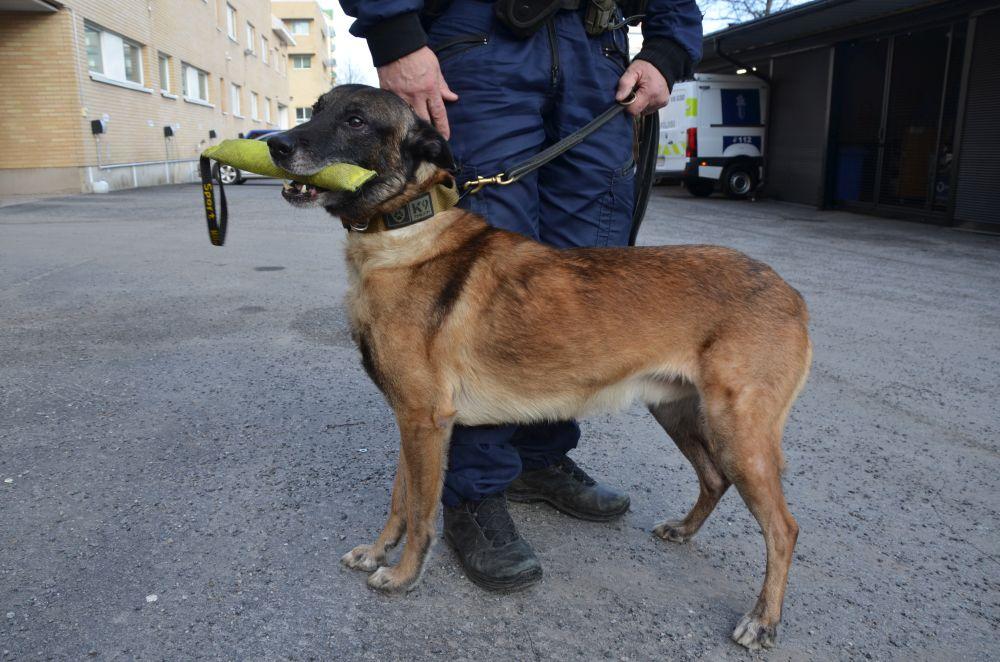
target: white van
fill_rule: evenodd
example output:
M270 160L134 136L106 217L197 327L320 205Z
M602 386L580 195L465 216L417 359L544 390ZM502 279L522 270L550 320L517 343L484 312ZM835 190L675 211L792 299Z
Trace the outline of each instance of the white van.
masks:
M694 80L683 82L674 86L667 106L660 110L660 132L656 170L656 180L680 179L693 195L701 197L711 195L718 181L721 191L731 197L747 197L757 188L763 175L763 163L766 115L768 107L768 86L764 81L749 75L695 74Z

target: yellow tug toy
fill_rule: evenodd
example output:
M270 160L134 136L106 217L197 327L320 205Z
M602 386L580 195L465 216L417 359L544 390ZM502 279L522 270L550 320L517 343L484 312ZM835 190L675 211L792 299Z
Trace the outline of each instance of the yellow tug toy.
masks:
M211 161L230 165L244 171L281 179L286 179L325 189L355 192L365 183L376 176L376 172L353 165L340 163L328 166L313 175L306 176L294 175L278 167L272 162L267 144L263 141L246 139L228 139L203 151L200 161L203 200L211 243L217 246L224 245L228 213L224 189L219 181L219 205L216 209Z

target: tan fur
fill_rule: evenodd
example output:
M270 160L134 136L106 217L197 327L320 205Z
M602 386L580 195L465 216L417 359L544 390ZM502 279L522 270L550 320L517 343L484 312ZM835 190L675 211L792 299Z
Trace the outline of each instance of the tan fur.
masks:
M402 435L401 458L389 521L375 545L358 547L344 558L346 564L369 571L385 564L385 550L407 530L408 540L399 565L379 569L369 583L386 590L409 590L419 578L432 539L451 425L517 423L567 419L622 407L636 399L644 401L695 467L702 490L698 502L684 521L657 525L656 535L683 542L697 531L730 484L735 484L762 528L767 546L767 574L760 598L733 636L747 647L772 644L798 527L786 508L781 488L781 435L787 415L806 378L811 357L806 308L800 296L768 267L730 249L711 246L555 250L513 233L494 230L473 214L453 208L423 223L390 232L349 235L347 253L352 282L348 302L351 320L369 371L396 412Z

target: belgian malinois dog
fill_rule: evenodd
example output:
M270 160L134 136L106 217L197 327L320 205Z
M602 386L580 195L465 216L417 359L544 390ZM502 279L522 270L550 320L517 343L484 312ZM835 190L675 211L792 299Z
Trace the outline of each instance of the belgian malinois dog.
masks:
M341 559L347 566L369 572L368 585L384 591L407 591L417 584L432 546L452 426L568 420L642 401L695 468L701 487L697 501L683 520L658 523L652 531L666 541L685 542L697 532L732 483L763 530L767 556L765 581L757 602L736 627L732 639L749 648L773 646L798 528L783 496L781 436L790 410L807 377L812 355L803 298L766 265L728 248L702 245L558 250L487 224L483 218L456 207L407 218L403 208L436 187L453 186L453 157L444 138L394 94L366 86L342 85L323 95L314 106L312 119L269 141L276 165L304 176L335 162L352 163L379 173L355 194L287 184L283 195L295 206L321 206L349 227L346 252L350 275L349 317L364 366L394 411L401 434L401 449L387 524L373 543L356 547ZM386 554L406 533L407 541L398 564L387 565Z

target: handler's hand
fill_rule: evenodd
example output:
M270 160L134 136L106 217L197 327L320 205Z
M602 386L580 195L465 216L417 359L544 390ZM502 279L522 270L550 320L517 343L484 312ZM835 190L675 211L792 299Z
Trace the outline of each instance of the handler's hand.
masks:
M669 98L670 90L667 81L655 66L644 60L635 60L630 65L619 80L616 96L617 101L624 101L635 88L636 94L636 100L626 107L626 111L633 116L652 113L667 105Z
M380 87L395 93L408 103L420 117L431 122L446 139L451 136L444 101L456 101L459 97L450 90L442 75L437 57L427 46L417 50L395 61L377 68Z

